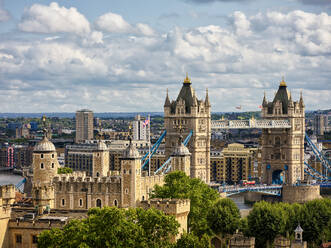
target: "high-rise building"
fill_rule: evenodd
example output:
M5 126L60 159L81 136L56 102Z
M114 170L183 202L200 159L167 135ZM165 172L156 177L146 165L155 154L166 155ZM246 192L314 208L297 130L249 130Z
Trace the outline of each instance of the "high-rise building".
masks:
M164 106L164 125L167 132L166 137L165 152L166 158L170 157L173 153L176 147L178 140L181 135L185 138L192 131L192 136L188 144L188 148L191 155L191 170L190 175L194 178L199 178L208 184L210 180L210 149L211 127L211 108L207 91L205 100L198 100L189 78L186 76L179 94L176 100L171 102L167 94Z
M85 109L83 109L76 112L76 137L75 142L78 143L82 142L85 140L92 140L94 135L93 134L93 112L89 110Z
M148 127L149 123L146 123L146 119L141 117L140 115L137 115L135 119L132 124L133 124L133 140L148 140L149 136L149 129Z
M315 135L324 135L325 127L325 122L326 118L325 117L327 116L323 115L319 114L320 115L316 115L314 119L314 127Z

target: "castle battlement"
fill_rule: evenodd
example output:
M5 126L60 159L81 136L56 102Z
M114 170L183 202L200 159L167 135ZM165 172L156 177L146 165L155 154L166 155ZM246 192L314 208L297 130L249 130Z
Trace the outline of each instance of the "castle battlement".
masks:
M157 198L153 198L155 199L144 200L146 201L141 201L142 207L145 208L149 208L153 207L166 213L167 214L175 215L182 214L188 214L190 210L190 200L188 199L171 199L167 198L165 199Z
M69 174L66 176L59 177L59 176L53 178L53 183L96 183L120 183L120 176L116 176L98 177L86 177L76 176L72 176L72 174Z

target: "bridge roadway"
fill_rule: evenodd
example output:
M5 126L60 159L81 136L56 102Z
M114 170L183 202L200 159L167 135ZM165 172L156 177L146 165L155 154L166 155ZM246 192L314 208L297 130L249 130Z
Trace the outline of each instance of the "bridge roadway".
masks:
M244 192L252 191L255 192L262 192L268 194L276 195L280 196L281 194L282 185L268 185L270 186L264 185L259 185L257 186L220 186L219 188L219 192L223 192L227 194L227 196Z
M291 128L291 125L289 120L288 119L278 120L260 119L262 120L250 119L248 120L212 120L211 123L211 128L214 129L245 129L256 128L260 129L265 128L269 129L272 128Z

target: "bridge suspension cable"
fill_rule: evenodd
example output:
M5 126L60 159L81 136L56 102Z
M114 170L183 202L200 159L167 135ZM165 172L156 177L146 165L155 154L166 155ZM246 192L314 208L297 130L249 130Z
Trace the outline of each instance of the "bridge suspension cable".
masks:
M170 171L171 167L171 161L172 157L169 157L167 161L154 172L154 174L156 174L160 172L162 172L162 174L168 173ZM189 134L187 136L183 142L183 145L186 146L187 146L188 143L193 134L193 130L191 130Z
M315 155L319 160L324 168L330 173L331 173L331 165L329 160L324 157L324 156L318 149L306 133L305 135L306 141L307 139L307 144L311 147L313 152Z
M150 155L149 151L145 154L141 160L143 164L141 168L141 169L145 169L144 168L149 162L150 158L152 158L152 157L155 153L159 147L163 140L166 135L166 130L165 130L154 145L153 146L151 150L151 154Z

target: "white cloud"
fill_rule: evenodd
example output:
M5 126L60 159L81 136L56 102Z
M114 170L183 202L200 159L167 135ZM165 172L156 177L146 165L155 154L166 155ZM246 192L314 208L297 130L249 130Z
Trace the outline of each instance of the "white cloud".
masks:
M111 12L109 12L99 17L95 22L96 27L101 30L104 31L115 33L128 33L132 32L133 29L131 25L124 20L122 16Z
M307 109L330 108L330 101L328 97L331 91L331 79L330 16L324 13L316 14L299 11L293 11L285 14L280 12L271 12L249 16L242 12L236 12L229 16L232 26L207 25L188 29L177 27L162 34L141 23L128 24L120 15L116 25L111 25L113 31L106 30L95 24L99 31L91 30L84 36L77 35L73 38L69 35L37 40L0 40L0 96L4 105L2 111L22 111L26 112L37 111L74 111L83 105L97 112L108 111L162 111L166 88L169 88L169 95L173 100L177 95L186 72L188 72L199 98L203 97L208 86L212 105L212 111L236 111L235 106L244 105L246 110L257 110L263 98L263 91L266 90L270 101L283 75L296 100L302 88ZM19 104L19 108L10 104L14 98ZM105 39L102 32L109 33ZM111 32L122 34L111 36Z
M52 2L49 6L37 4L32 5L30 8L25 9L21 22L18 25L19 29L26 32L45 33L55 33L59 32L79 34L80 35L84 35L91 32L89 21L74 7L69 8L61 7L56 2Z
M116 33L132 34L148 36L152 36L156 33L155 32L149 25L142 23L137 23L136 25L132 25L125 21L123 17L120 15L115 13L109 12L99 17L98 17L95 23L96 28L100 30L105 32Z
M154 31L149 25L141 23L138 23L136 26L138 33L140 33L147 36L152 36L156 33Z

